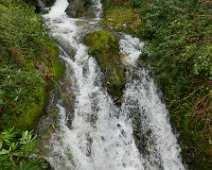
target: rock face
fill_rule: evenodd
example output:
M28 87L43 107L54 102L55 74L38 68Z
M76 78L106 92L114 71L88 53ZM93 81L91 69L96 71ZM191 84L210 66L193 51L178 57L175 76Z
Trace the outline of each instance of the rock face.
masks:
M69 4L68 8L67 8L66 12L69 16L74 18L81 17L94 17L94 15L92 11L92 7L93 3L92 0L68 0Z
M50 7L54 4L56 0L40 0L41 1L47 6L45 7ZM39 0L38 0L38 1L39 1Z
M107 87L108 92L113 98L116 102L120 99L123 93L124 85L125 85L124 74L124 70L121 64L120 59L121 61L121 56L119 52L119 46L117 38L111 33L107 31L98 31L91 33L87 34L84 40L85 44L89 47L89 51L91 55L95 57L104 75L103 85Z

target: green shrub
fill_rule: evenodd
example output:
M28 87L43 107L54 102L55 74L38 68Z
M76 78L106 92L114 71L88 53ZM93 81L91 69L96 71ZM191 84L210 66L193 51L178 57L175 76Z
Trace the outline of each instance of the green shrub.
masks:
M43 169L47 167L47 165L43 159L38 158L35 154L37 153L36 144L36 137L37 136L33 135L32 131L25 131L21 133L15 132L13 128L11 129L5 130L0 133L0 170L39 170Z

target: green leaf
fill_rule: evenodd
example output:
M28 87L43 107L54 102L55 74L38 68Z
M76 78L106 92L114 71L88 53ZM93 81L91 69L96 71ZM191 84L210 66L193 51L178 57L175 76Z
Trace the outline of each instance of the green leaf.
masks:
M13 153L13 156L20 157L24 156L24 153L20 151L16 151L18 152Z
M0 149L0 155L5 155L9 153L9 150L2 149L1 151Z

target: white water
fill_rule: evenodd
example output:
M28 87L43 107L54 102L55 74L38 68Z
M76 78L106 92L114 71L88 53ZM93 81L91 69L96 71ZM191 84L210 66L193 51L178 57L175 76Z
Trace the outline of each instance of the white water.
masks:
M148 75L146 71L136 67L136 61L141 53L140 49L143 47L143 43L136 38L126 35L120 41L120 50L125 56L124 60L128 70L126 74L132 74L132 79L127 83L121 108L116 107L112 100L103 87L101 87L101 72L94 58L88 55L88 49L81 41L81 36L94 28L98 21L94 20L89 21L84 19L70 19L64 12L67 6L67 0L58 0L48 15L45 15L53 37L65 51L61 57L66 62L66 76L73 77L74 81L73 86L69 88L74 91L75 98L74 113L74 118L70 127L67 122L67 112L59 100L57 106L59 114L57 125L58 128L53 135L47 147L50 149L46 157L55 170L152 170L156 170L160 169L169 170L182 170L184 169L179 156L179 149L175 137L171 131L171 127L169 123L168 114L164 104L162 104L159 98L153 81ZM148 139L146 141L150 143L145 145L145 149L148 153L140 152L135 143L132 120L135 112L139 117L141 121L141 135L146 135ZM99 0L96 2L98 9L101 9L101 2ZM102 12L100 11L96 16L98 19ZM151 131L150 136L145 132Z
M101 0L93 0L94 2L94 10L96 18L100 18L102 15L102 5Z

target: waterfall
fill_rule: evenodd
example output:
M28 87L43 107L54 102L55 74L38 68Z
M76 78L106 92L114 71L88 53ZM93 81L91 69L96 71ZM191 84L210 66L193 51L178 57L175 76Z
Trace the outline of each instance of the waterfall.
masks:
M94 0L94 4L95 10L94 10L96 18L100 18L102 15L102 5L101 0Z
M68 4L67 0L61 0L59 1L57 0L54 5L51 9L48 15L52 17L60 16L61 15L65 14L65 11L68 6Z
M47 144L43 147L48 148L48 153L45 154L45 158L55 170L155 170L163 169L166 170L185 170L179 154L180 150L176 138L172 132L168 116L168 112L165 106L161 101L158 94L152 78L148 75L148 71L137 66L137 61L142 51L143 43L138 38L134 38L128 35L123 35L120 41L120 51L124 56L124 61L126 69L126 76L130 77L126 85L123 97L123 101L121 107L116 106L104 87L102 87L101 82L102 74L98 65L94 58L88 54L88 49L82 42L82 35L97 29L98 19L74 19L68 17L64 12L68 4L66 0L57 0L50 13L44 16L48 25L51 30L52 37L57 41L61 49L61 53L60 58L65 62L66 68L65 78L73 82L68 85L68 89L73 92L75 97L73 114L63 106L62 98L57 99L56 106L58 113L54 126L55 130ZM96 16L98 18L101 16L101 1L97 0L96 5L99 12ZM139 137L139 140L135 138L136 132ZM69 117L73 117L70 124Z

